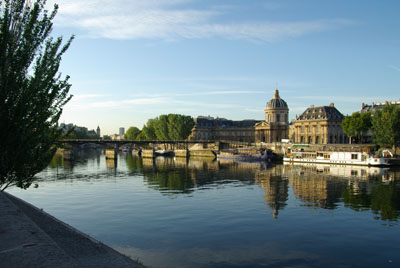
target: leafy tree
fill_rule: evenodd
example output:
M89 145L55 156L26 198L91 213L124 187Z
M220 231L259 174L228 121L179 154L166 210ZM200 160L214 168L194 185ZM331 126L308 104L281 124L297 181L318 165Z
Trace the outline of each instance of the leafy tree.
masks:
M125 138L129 140L136 140L138 136L141 132L137 127L133 126L131 127L127 130L125 134Z
M155 127L155 120L153 119L149 119L146 124L147 125L143 126L141 134L139 135L139 139L142 140L156 140Z
M156 118L154 122L155 122L154 127L155 125L155 133L158 140L170 140L168 130L168 123L169 125L168 119L168 115L160 115L160 116Z
M190 116L183 115L177 114L170 114L166 115L161 115L153 119L149 119L136 139L143 140L157 140L161 141L170 140L185 140L190 134L192 129L195 124L194 119Z
M362 140L362 135L367 133L371 128L372 125L371 120L371 115L369 112L360 114L359 112L355 112L350 116L346 116L344 120L342 122L342 127L345 134L350 138L350 143L352 138L352 137L356 137L359 142L363 141Z
M190 116L181 115L177 114L169 114L168 117L168 123L169 121L168 128L169 138L172 140L183 140L187 138L190 134L195 124L195 123L192 117Z
M57 13L58 6L54 5L54 10L49 14L44 8L46 0L5 0L0 2L0 153L0 189L3 190L12 185L16 185L22 188L28 188L34 180L34 176L48 165L56 150L54 142L60 138L62 134L56 127L63 108L72 96L68 94L71 85L68 83L69 77L61 79L61 74L58 72L62 57L72 42L73 36L63 46L62 37L55 39L50 36L53 25L52 21Z
M392 147L395 153L396 152L396 148L400 143L400 108L396 106L391 104L386 104L382 110L377 110L374 114L372 118L372 126L374 135L374 139L375 143L382 147Z

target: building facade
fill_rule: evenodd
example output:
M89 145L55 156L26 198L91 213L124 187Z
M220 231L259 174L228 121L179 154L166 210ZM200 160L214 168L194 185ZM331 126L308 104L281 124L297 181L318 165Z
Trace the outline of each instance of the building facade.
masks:
M294 143L307 144L337 144L348 143L348 137L344 134L341 123L344 117L336 108L332 102L329 106L320 106L316 107L312 105L308 108L299 116L291 122L289 137Z
M195 125L189 138L191 140L223 140L245 142L254 142L255 133L254 129L254 125L260 121L258 120L244 120L238 121L228 120L224 118L215 118L208 116L200 116L194 119Z
M276 89L273 98L267 102L265 110L265 121L260 122L255 124L255 141L258 142L267 142L265 143L279 142L283 139L287 139L289 135L289 120L288 122L289 109L287 104L284 100L280 98L278 89Z
M373 103L370 105L363 103L362 102L361 109L361 113L369 112L373 113L377 110L378 110L382 109L385 105L390 104L400 107L400 100L398 101L390 101Z

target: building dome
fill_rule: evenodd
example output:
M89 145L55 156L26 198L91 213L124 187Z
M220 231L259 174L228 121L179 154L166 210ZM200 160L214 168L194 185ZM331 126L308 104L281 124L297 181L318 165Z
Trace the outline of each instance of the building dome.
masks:
M288 109L288 105L287 104L284 100L280 98L278 89L276 89L275 92L273 99L271 99L268 103L267 101L266 108L269 109Z

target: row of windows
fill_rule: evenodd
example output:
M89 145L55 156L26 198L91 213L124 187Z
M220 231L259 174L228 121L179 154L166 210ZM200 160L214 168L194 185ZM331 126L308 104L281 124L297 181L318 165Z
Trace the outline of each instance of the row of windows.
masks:
M323 144L327 141L325 141L323 136L321 137L316 135L314 139L312 136L300 136L300 140L299 141L295 139L295 142L311 144ZM330 135L328 139L328 143L333 144L341 144L346 143L348 142L348 138L346 136L342 135Z

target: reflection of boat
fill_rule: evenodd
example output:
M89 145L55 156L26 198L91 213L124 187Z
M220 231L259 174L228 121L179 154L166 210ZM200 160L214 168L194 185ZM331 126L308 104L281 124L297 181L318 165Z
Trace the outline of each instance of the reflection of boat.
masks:
M221 150L219 154L217 154L217 158L220 159L228 159L246 161L258 161L262 160L271 161L273 157L273 154L271 150L257 149L247 149L239 148L237 149L233 149L222 151Z
M388 175L389 169L390 168L371 166L372 167L366 166L355 165L357 166L348 165L322 164L314 163L294 163L284 162L284 165L292 165L300 167L302 170L307 171L314 172L322 175L326 175L338 177L353 178L366 178L378 176L382 176L383 177Z
M125 146L120 147L120 150L125 153L130 153L132 151L132 147L131 147L127 145Z
M370 153L362 152L346 152L324 151L317 151L313 152L307 151L298 151L296 152L289 152L284 155L283 161L288 162L316 163L321 163L341 165L352 165L375 166L386 166L390 165L390 158L382 157L374 157L374 155Z
M155 153L155 156L172 156L174 155L174 151L170 150L166 150L162 149L164 150L157 150L153 153Z

